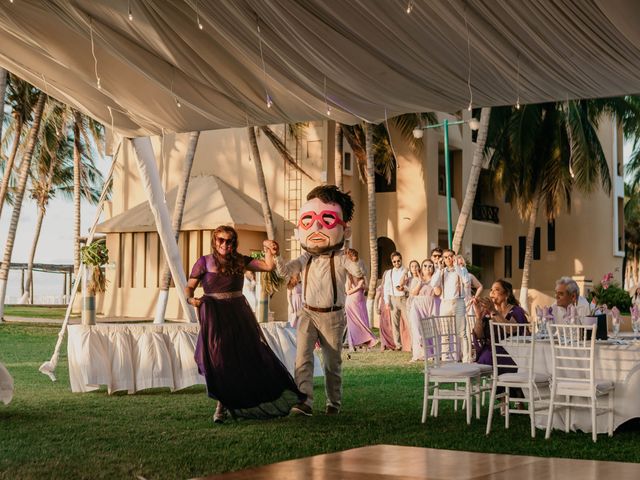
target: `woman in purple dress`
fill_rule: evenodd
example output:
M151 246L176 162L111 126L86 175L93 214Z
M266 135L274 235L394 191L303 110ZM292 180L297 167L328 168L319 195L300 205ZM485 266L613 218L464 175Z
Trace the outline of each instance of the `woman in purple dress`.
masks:
M369 328L368 315L366 305L366 300L364 296L365 282L364 278L357 279L348 274L346 284L346 291L347 295L345 303L345 312L347 320L347 331L349 347L352 350L359 346L368 347L373 347L377 342L376 338ZM348 249L347 256L354 262L358 263L358 252L353 249Z
M199 258L193 267L186 289L189 303L197 308L200 325L200 331L196 345L195 358L200 373L205 377L208 395L218 401L213 422L222 423L227 411L235 418L268 418L288 415L291 406L305 400L305 395L298 390L290 374L267 344L257 320L242 292L245 270L258 271L272 271L275 267L273 254L277 247L275 241L264 241L265 259L261 260L241 255L237 251L238 242L236 230L227 226L219 226L212 234L212 253ZM204 297L194 298L194 289L202 283Z

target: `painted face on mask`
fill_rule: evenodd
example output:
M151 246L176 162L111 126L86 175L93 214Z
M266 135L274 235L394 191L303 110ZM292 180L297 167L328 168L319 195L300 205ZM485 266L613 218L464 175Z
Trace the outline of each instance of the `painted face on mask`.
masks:
M342 219L343 214L340 205L333 203L326 203L316 197L303 204L301 208L296 231L301 244L302 248L312 254L321 254L342 248L345 238L348 238L350 234L350 228Z

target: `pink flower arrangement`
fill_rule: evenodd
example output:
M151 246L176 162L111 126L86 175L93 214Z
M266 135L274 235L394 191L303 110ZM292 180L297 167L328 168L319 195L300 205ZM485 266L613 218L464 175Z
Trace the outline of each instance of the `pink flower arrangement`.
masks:
M604 290L608 289L614 277L612 273L610 272L603 276L603 277L601 281L601 284Z

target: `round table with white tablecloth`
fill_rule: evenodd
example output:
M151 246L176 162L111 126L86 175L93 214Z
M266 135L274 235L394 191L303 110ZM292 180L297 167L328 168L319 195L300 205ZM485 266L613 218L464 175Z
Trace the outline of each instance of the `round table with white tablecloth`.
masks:
M640 416L640 349L640 341L627 338L618 340L597 341L595 349L595 378L610 381L615 383L614 402L614 429L626 421ZM549 340L536 340L534 359L535 373L545 373L551 375L553 370L551 346ZM572 419L571 430L581 430L585 432L591 432L590 409L574 408L571 415ZM567 416L567 409L558 409L554 415L553 424L553 429L564 429ZM597 419L597 433L607 433L607 415L600 415ZM537 428L546 428L547 415L542 412L536 415ZM514 349L527 347L505 346L506 350L516 358L518 354Z

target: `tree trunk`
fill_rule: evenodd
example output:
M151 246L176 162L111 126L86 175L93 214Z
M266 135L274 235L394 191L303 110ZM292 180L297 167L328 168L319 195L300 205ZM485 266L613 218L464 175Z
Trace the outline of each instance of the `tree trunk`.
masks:
M343 139L342 126L339 122L335 122L335 157L334 161L335 181L335 185L342 191L344 190L343 169L344 141Z
M181 226L193 162L200 134L200 132L191 132L183 166L182 175L177 194L176 203L174 209L172 221L172 228L174 232L177 244ZM167 262L165 262L160 276L161 280L160 291L157 303L154 323L158 324L164 323L169 290L171 278L170 270Z
M5 99L7 84L7 70L3 68L0 68L0 102L2 106L0 109L0 142L2 138L3 125L4 117L4 111Z
M20 116L17 121L18 123L16 128L16 132L11 152L5 165L4 174L0 188L0 216L1 216L7 193L10 179L17 153L19 149L21 136L24 123Z
M28 263L25 284L25 291L21 299L20 303L25 304L33 304L33 299L31 294L33 279L33 266L38 243L44 216L46 211L44 207L39 207L38 212L38 216Z
M463 237L471 215L476 195L479 177L481 173L488 127L491 113L491 108L483 108L481 114L480 125L473 157L471 169L465 195L458 219L452 244L452 249L459 254Z
M638 286L638 261L637 246L634 245L633 250L633 266L632 264L633 277L634 285Z
M18 182L16 188L15 201L6 242L2 265L0 268L0 321L3 321L4 311L4 307L8 277L14 243L20 214L33 154L38 138L44 105L47 97L43 92L39 92L39 97L34 112L34 118L25 149L22 161L20 166Z
M77 276L80 265L80 247L81 213L81 152L80 127L82 120L79 112L74 112L74 124L73 128L74 136L74 188L73 192L74 214L73 240L74 244L73 256L74 262L74 276Z
M532 205L529 220L528 230L526 240L526 245L521 287L520 292L519 299L521 306L525 311L529 312L528 296L530 273L530 269L533 257L533 246L536 224L537 216L539 208L540 200L537 194Z
M369 241L370 253L370 274L367 303L367 307L369 319L373 322L374 314L374 302L377 284L378 272L377 224L376 200L375 185L375 171L373 145L373 125L365 122L366 153L367 157L367 188L368 210Z
M261 204L267 232L268 239L275 240L275 229L271 210L268 198L266 183L262 165L261 159L254 128L250 126L247 131L253 159L256 171L256 175L260 192ZM258 304L256 310L256 315L259 322L268 322L268 295L262 285L258 297Z

